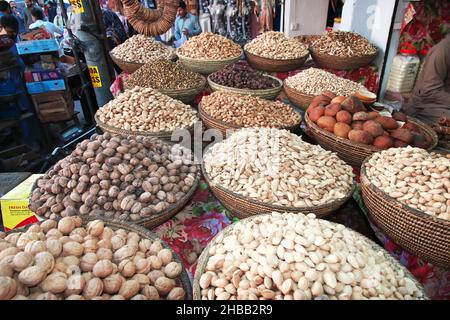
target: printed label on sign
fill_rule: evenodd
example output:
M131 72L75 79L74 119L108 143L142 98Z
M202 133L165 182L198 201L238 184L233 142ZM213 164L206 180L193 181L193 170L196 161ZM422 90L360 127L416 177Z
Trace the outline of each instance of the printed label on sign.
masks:
M70 4L72 5L73 11L75 14L79 14L84 13L84 9L83 5L82 0L70 0Z
M89 66L89 72L93 87L102 87L102 84L99 72L97 66Z

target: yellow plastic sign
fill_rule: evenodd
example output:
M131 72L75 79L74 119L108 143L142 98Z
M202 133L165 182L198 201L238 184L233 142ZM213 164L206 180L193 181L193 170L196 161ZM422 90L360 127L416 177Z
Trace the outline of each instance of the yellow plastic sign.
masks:
M42 176L42 174L35 174L32 175L13 189L6 194L0 199L3 224L6 231L22 227L29 224L40 221L29 208L29 198L34 182Z
M72 5L73 13L75 14L79 14L84 13L84 7L82 1L83 0L70 0L70 4Z
M89 66L89 72L91 80L93 87L102 87L102 84L100 75L97 66Z

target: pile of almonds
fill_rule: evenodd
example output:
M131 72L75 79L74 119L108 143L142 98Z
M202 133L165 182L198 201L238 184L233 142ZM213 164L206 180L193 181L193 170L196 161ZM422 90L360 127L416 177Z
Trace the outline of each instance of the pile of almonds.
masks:
M222 142L214 144L206 153L204 157L204 167L211 183L249 198L267 203L289 207L310 207L324 205L346 197L352 189L353 177L352 168L339 159L336 154L325 150L321 147L304 142L300 137L285 130L269 128L245 128L237 131Z
M130 62L141 63L146 63L151 61L155 59L162 58L172 60L175 56L175 51L169 47L164 46L162 43L158 42L153 38L147 37L143 35L139 34L140 35L135 35L128 39L123 43L113 49L111 52L115 57L124 61Z
M422 289L416 285L411 276L407 276L399 264L382 249L366 238L342 225L316 218L312 213L307 215L288 213L275 213L244 219L232 225L214 239L208 252L204 251L203 255L208 255L205 270L196 269L202 299L207 300L347 300L372 299L424 299Z
M378 49L365 38L357 33L345 31L330 31L313 42L312 45L313 50L318 52L340 57L357 57L375 54Z
M125 81L125 88L132 88L136 86L154 88L152 89L173 90L188 89L197 87L205 82L204 78L199 74L186 69L178 62L177 63L164 59L158 59L146 64L130 75Z
M11 233L0 240L0 300L158 300L162 299L173 300L184 300L186 293L181 285L180 276L183 270L181 263L175 261L171 250L164 248L160 241L143 238L136 233L120 229L114 230L107 226L100 220L91 221L84 228L80 217L65 217L58 222L50 220L31 226L24 232Z
M429 153L425 150L419 148L408 147L404 148L393 148L375 153L368 161L365 166L367 176L371 183L398 201L411 207L442 219L450 220L450 158L434 153Z
M30 203L30 209L38 215L53 219L75 215L104 216L122 220L129 220L136 221L162 212L184 197L193 186L198 172L198 167L188 159L179 157L179 153L185 149L179 145L173 146L158 139L140 136L131 136L126 138L105 133L101 135L94 134L91 138L80 143L70 155L60 161L37 182L37 187L32 193Z
M96 114L100 121L110 126L134 132L170 132L178 129L189 128L198 120L197 113L192 107L150 88L135 87L120 94L113 100L109 102L99 109Z
M293 38L286 37L282 32L268 31L258 36L249 43L245 45L244 49L252 54L266 58L273 59L279 59L284 60L300 58L308 54L308 46L300 42Z
M318 96L324 91L329 91L337 95L344 96L349 96L356 93L364 87L357 83L337 76L324 70L315 68L309 68L304 70L293 76L289 77L285 80L285 84L291 88L296 90L304 94Z
M208 96L204 96L201 101L201 107L204 112L213 118L224 122L242 127L273 127L277 128L293 126L301 122L301 116L290 106L278 101L270 101L254 96L218 91Z
M240 46L232 41L222 36L208 32L204 32L199 35L191 38L178 49L179 54L186 57L207 60L217 60L235 57L241 55L242 51Z

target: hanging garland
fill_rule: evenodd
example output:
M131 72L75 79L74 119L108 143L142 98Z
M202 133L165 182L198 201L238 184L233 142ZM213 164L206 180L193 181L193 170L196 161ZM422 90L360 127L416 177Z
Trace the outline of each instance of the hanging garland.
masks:
M121 0L123 5L124 13L130 23L136 31L147 36L153 36L162 35L170 29L174 23L179 2L178 0L164 0L158 2L158 9L155 10L146 8L140 4L138 0Z

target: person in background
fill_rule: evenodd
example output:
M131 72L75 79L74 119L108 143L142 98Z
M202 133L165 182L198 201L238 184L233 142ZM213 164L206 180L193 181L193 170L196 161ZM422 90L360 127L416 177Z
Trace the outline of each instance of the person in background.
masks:
M19 23L19 33L23 33L25 32L25 28L24 15L22 9L18 8L17 7L16 3L14 1L10 1L11 12L17 19Z
M48 21L52 22L56 16L57 12L57 6L56 2L52 0L48 0L46 3L48 7Z
M201 33L201 28L199 24L198 17L191 14L187 12L187 7L185 2L181 0L177 11L177 16L175 22L175 32L176 46L180 45L189 37L195 36Z
M56 16L54 17L53 22L56 26L62 30L63 30L64 26L64 21L62 15L61 9L60 6L58 6L56 12Z
M101 9L102 11L103 22L104 22L106 33L108 40L109 46L109 50L111 50L118 45L126 41L128 37L124 27L120 19L112 10L108 9Z
M411 96L407 104L403 107L403 111L407 114L420 120L430 123L434 123L441 117L446 117L450 118L450 33L448 33L445 38L441 40L438 44L431 48L425 60L422 70L418 76L416 83Z
M9 3L3 0L1 0L0 3L0 17L2 17L4 15L11 14L11 10L10 5Z
M53 35L56 34L61 37L62 35L63 37L63 32L56 26L51 22L45 20L43 11L39 8L35 7L31 9L31 12L33 23L29 25L29 29L40 28L38 27L44 26L47 30L47 31Z
M32 19L31 11L34 7L38 7L37 6L34 2L34 0L24 0L25 6L24 11L23 9L25 27L25 31L28 32L29 30L29 25L33 22Z

